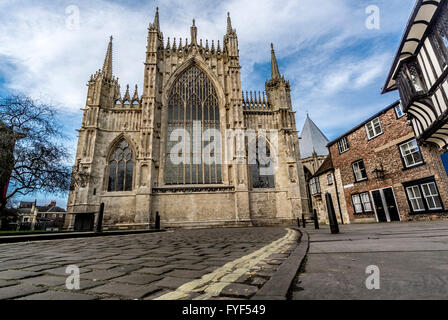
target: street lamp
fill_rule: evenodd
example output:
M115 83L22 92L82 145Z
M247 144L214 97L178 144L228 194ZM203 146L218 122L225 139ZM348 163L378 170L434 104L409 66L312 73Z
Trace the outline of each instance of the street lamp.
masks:
M383 165L381 162L379 170L377 167L373 172L373 173L376 179L384 179L385 175L385 171L383 167Z

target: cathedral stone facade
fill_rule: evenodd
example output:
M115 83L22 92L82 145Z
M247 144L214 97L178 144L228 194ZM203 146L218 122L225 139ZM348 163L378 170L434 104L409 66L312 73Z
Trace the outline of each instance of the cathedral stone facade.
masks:
M227 30L222 43L198 40L194 19L189 40L164 40L157 13L148 30L146 60L144 64L144 87L140 96L137 86L132 94L128 85L123 97L117 80L112 73L112 37L109 44L103 68L94 74L89 81L87 99L81 127L67 210L72 213L69 224L72 228L77 217L86 212L97 211L101 203L105 204L103 225L107 228L139 228L154 224L156 213L160 214L163 227L253 226L289 223L308 211L306 186L303 167L300 161L299 141L290 96L290 84L280 74L272 45L272 73L263 93L242 93L237 34L228 16Z

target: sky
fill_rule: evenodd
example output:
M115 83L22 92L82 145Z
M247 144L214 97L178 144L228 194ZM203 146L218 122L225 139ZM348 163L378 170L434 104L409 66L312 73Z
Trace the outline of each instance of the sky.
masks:
M87 90L86 84L92 74L102 67L109 37L114 36L113 63L114 73L123 88L128 84L142 88L147 30L154 17L155 8L159 6L161 30L165 38L189 38L192 19L196 20L199 39L222 40L225 33L227 12L231 15L233 28L237 30L239 43L243 90L263 91L265 82L270 76L270 43L274 43L280 71L291 84L291 94L298 130L302 129L307 113L331 141L365 119L398 99L398 92L382 95L381 90L415 2L411 0L231 0L224 1L202 0L108 0L39 0L1 0L0 5L0 95L22 93L54 105L58 108L60 121L68 138L67 145L74 158L77 142L77 130L80 126ZM66 197L49 194L28 195L23 200L37 200L42 204L54 199L62 206L66 205ZM366 21L371 22L372 12L366 9L376 5L379 19L374 20L376 28L367 28Z

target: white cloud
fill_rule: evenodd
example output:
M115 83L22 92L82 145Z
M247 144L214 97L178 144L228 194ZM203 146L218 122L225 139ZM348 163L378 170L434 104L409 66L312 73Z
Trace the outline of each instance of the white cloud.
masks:
M319 91L323 94L329 95L334 94L342 90L347 90L351 89L356 90L363 88L371 83L375 79L384 75L387 71L388 54L380 54L375 56L369 57L363 60L357 59L351 59L348 57L339 63L335 64L332 68L327 69L327 73L321 81L323 85L319 86L315 85L315 90Z
M382 13L382 30L373 32L364 27L366 5L356 0L298 0L279 1L265 0L198 1L166 0L160 3L161 27L165 37L188 38L192 18L196 18L199 38L221 40L226 30L226 14L230 10L233 26L237 31L239 37L243 90L263 90L264 80L253 67L257 64L267 63L270 59L269 43L274 42L282 71L293 84L293 101L302 116L306 104L332 104L334 96L350 88L355 91L366 87L383 75L388 66L391 54L377 51L366 53L362 56L353 56L340 50L360 40L378 37L393 32L401 33L404 23L387 17L399 8L403 8L403 0L377 0ZM102 66L109 35L114 34L114 74L119 77L122 88L128 83L132 86L137 83L142 87L147 27L154 17L155 5L153 1L130 5L128 1L59 1L3 0L0 5L0 73L5 74L8 88L37 97L47 97L69 112L78 112L85 102L86 89L85 85L91 74ZM66 7L75 4L80 8L80 30L69 30L66 26ZM16 72L11 73L11 64ZM401 15L407 18L407 12Z

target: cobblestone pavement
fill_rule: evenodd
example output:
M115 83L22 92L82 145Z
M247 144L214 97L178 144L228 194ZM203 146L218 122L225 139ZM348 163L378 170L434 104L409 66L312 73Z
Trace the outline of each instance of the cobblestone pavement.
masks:
M448 299L448 221L435 221L433 222L424 222L358 225L349 225L341 226L341 233L337 235L331 235L328 227L324 227L319 230L308 229L310 246L306 264L299 277L292 295L293 299L305 300L314 299L369 299ZM367 278L373 274L365 272L368 266L377 266L379 273L379 289L368 289L366 285Z
M161 233L45 241L0 245L0 299L55 300L128 299L248 299L254 296L275 273L280 266L288 257L297 245L298 232L284 227L248 228L185 230ZM66 286L67 272L66 267L73 264L80 268L80 290L67 290Z

